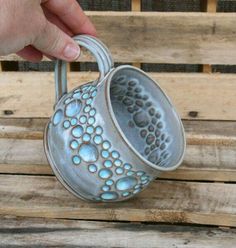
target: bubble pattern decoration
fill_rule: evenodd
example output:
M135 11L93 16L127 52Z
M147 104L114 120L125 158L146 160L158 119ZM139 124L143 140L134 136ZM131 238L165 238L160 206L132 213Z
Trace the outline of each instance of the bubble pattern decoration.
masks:
M90 84L87 84L78 88L72 92L71 96L64 101L66 105L63 113L62 109L58 110L52 118L53 125L61 125L64 132L69 132L70 139L68 145L70 149L72 163L75 168L82 167L86 168L87 172L90 176L96 177L101 183L99 196L94 198L96 201L113 201L130 197L142 190L152 179L151 177L144 172L135 170L129 161L123 161L119 151L113 148L111 141L105 136L103 128L97 123L96 118L97 113L96 108L93 104L97 91L96 87ZM134 114L133 119L135 125L141 128L147 128L149 124L147 120L147 113L141 111L139 107L145 105L141 100L136 102L129 93L129 95L118 85L114 87L113 91L117 91L118 95L125 106L129 107L131 106ZM130 88L136 87L137 82L129 82ZM135 93L139 93L143 90L139 87L135 89ZM150 140L149 133L150 132L145 129L146 135ZM122 85L124 80L118 78L118 82ZM126 98L122 98L119 94L126 94ZM155 137L155 130L153 130L153 136ZM134 108L136 103L138 107Z
M134 78L127 77L125 74L121 76L117 76L112 82L111 89L111 100L116 102L124 108L130 118L126 117L127 121L127 125L132 132L131 128L132 129L136 129L139 136L143 141L143 150L138 152L143 156L152 163L164 167L167 165L167 160L171 155L168 148L172 141L171 137L169 136L164 124L164 113L160 109L158 110L152 101L151 97L149 97L145 91L145 88L141 84L138 79Z

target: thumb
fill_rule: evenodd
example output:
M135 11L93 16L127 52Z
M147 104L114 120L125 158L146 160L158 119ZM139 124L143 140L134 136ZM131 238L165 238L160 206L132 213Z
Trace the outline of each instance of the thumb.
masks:
M69 62L74 61L78 58L80 53L80 49L78 45L73 39L61 30L55 25L51 23L47 20L46 23L43 29L37 36L32 45L43 53L47 54L60 59L65 60Z

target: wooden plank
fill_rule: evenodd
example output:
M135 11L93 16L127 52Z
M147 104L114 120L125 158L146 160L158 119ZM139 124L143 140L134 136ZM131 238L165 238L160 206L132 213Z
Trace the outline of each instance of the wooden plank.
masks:
M211 75L195 73L148 73L152 78L158 81L160 85L166 92L172 100L182 118L187 119L232 120L236 120L236 106L235 101L236 83L236 75L232 74L217 74ZM9 117L38 118L49 117L52 113L54 101L54 80L53 73L45 72L35 72L21 73L23 72L13 73L3 72L0 76L0 90L1 94L0 99L0 117ZM71 89L81 84L97 77L97 73L85 72L81 73L73 72L68 75Z
M96 26L98 31L99 36L107 45L113 54L115 61L121 62L167 63L202 64L236 64L236 36L235 29L236 13L186 13L134 12L87 12L87 13ZM13 56L8 57L1 57L0 60L14 60L19 58ZM86 55L83 60L88 60Z
M235 166L236 148L236 136L235 132L236 128L236 122L194 121L184 121L184 125L187 139L187 153L183 165L176 171L162 174L161 178L192 180L234 181L236 181L236 170ZM49 119L0 119L0 145L1 149L0 158L0 173L41 174L51 175L52 173L44 154L42 142L44 127ZM25 139L34 139L34 141L28 141Z
M188 145L184 161L182 165L175 172L163 173L160 177L162 178L188 180L202 180L225 181L236 181L236 146L211 145L199 144L197 145ZM52 174L51 170L46 159L43 147L43 141L41 140L8 139L0 139L0 173L27 174Z
M217 0L201 0L202 10L203 11L213 13L215 13L217 9ZM205 64L202 69L204 70L201 70L205 73L211 73L212 71L212 66L210 65Z
M144 224L130 223L124 223L88 221L64 220L60 220L32 218L2 218L0 220L1 225L0 234L1 244L6 247L10 246L37 247L95 247L116 247L139 248L143 247L154 248L173 247L184 248L182 247L220 248L225 247L230 248L234 248L236 241L236 233L235 229L223 230L218 228L210 227L183 226L171 225Z
M236 184L208 183L181 182L171 181L155 181L144 191L137 197L128 201L114 204L100 203L89 203L79 200L65 190L63 186L54 177L48 176L31 176L9 175L0 175L0 215L8 215L32 217L63 218L73 219L127 221L132 221L180 223L192 223L212 225L232 226L236 226Z

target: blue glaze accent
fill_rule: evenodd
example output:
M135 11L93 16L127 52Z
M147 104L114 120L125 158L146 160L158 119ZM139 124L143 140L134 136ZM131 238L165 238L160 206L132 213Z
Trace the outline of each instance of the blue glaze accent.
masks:
M76 118L72 118L71 121L71 125L73 126L77 124L77 119Z
M142 176L146 173L142 171L138 171L137 173L136 171L137 176Z
M118 159L117 158L114 162L115 166L119 167L120 166L122 165L122 161Z
M124 169L120 167L115 170L116 172L116 174L120 175L124 173Z
M72 135L77 138L80 138L83 134L83 127L79 125L77 126L75 126L72 130Z
M128 176L130 176L134 175L134 172L133 171L129 171L125 174Z
M94 164L90 164L88 167L89 172L94 173L97 171L97 166Z
M111 146L110 142L108 141L104 141L102 145L103 147L103 149L108 150Z
M73 149L77 149L79 145L77 141L75 140L73 140L70 145L71 148Z
M83 115L82 115L79 120L82 124L86 123L87 119L87 117Z
M104 190L105 192L110 190L110 187L106 185L105 184L102 188L103 192Z
M84 108L84 112L87 113L91 110L91 105L86 105Z
M85 133L82 138L84 142L89 142L91 138L90 134L86 133Z
M95 116L96 112L96 110L94 108L90 110L89 115L91 116Z
M130 192L125 192L121 194L123 195L121 196L126 197L130 195Z
M108 192L101 194L101 196L100 197L104 200L116 200L118 198L118 194L115 192Z
M103 158L108 158L109 156L109 152L105 150L102 150L101 155Z
M95 123L95 118L93 117L89 117L88 121L88 125L89 124L91 125Z
M82 144L79 149L79 154L82 160L86 162L93 162L97 161L98 157L98 152L96 146L95 146L91 144Z
M72 99L70 97L68 98L64 101L64 104L68 104Z
M86 85L82 86L82 88L83 92L87 92L91 87L91 85Z
M119 152L115 151L112 152L112 157L115 159L119 158L120 156Z
M82 100L83 98L84 100L89 98L89 94L88 93L84 93L82 96Z
M133 191L133 194L136 194L140 192L141 190L142 189L137 189Z
M97 145L102 143L102 137L98 135L97 134L94 138L95 145L96 143Z
M128 170L132 168L132 166L130 164L126 163L125 162L124 167L127 171Z
M59 124L61 121L63 117L63 111L61 110L57 110L53 117L53 122L52 120L53 124L54 126L55 124L55 126Z
M99 172L99 176L103 179L107 179L111 177L112 175L112 174L111 170L107 169L101 169Z
M78 99L82 98L81 97L81 92L78 92L73 94L73 98Z
M103 131L102 127L98 126L96 127L96 131L95 131L97 135L101 135L103 132Z
M109 160L105 160L104 162L104 166L107 168L111 168L112 166L112 162Z
M97 90L94 90L91 95L93 97L95 97L97 94Z
M91 134L95 131L94 130L93 126L88 126L86 129L87 133Z
M66 104L65 112L66 116L71 117L72 117L79 113L81 109L82 103L81 105L81 101L77 100L75 100L71 101L67 106Z
M90 98L86 100L86 104L88 105L92 103L93 99L91 98Z
M126 190L132 189L138 182L136 178L135 177L131 177L131 176L129 177L124 177L120 179L116 182L116 186L117 190L123 191Z
M141 184L140 186L139 184L135 186L134 189L140 189L141 188Z
M79 156L73 156L72 160L75 165L79 165L81 162L81 160Z
M144 185L148 183L149 181L150 180L145 180L140 183L143 185Z
M66 130L67 129L69 128L71 124L70 125L70 121L66 120L67 121L64 121L63 126Z
M141 180L143 181L148 179L148 176L141 176Z
M111 186L114 184L114 181L110 179L106 181L106 185Z

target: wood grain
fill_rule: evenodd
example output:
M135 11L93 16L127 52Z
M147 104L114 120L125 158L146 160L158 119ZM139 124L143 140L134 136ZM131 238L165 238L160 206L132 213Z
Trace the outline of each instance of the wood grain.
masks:
M187 119L236 120L236 105L235 101L236 83L235 85L236 77L234 74L215 74L211 75L192 73L187 74L181 73L149 73L150 76L160 84L172 100L182 118ZM38 118L49 117L52 113L54 101L54 82L53 73L43 72L31 72L25 73L19 72L13 73L3 72L0 76L0 90L1 94L0 99L0 117L7 117ZM70 83L69 88L73 88L81 84L97 77L97 73L86 72L80 73L69 73L68 79Z
M184 13L136 12L86 12L98 29L99 38L105 42L113 54L115 61L121 62L167 63L202 64L236 64L236 36L235 29L236 13ZM14 56L1 57L0 60L18 60L18 57ZM89 60L86 56L82 60Z
M162 174L161 178L193 180L202 180L225 181L236 181L236 146L204 145L188 145L183 164L176 171ZM27 174L52 174L51 170L49 166L44 152L42 140L7 139L0 139L0 173Z
M88 221L41 219L36 218L0 218L1 225L0 232L0 237L2 246L7 247L13 246L34 247L82 247L106 247L147 248L173 248L194 248L198 247L205 248L220 248L224 247L231 248L235 248L236 238L236 233L235 229L227 229L229 230L211 227L184 226L170 225L144 224L138 223L123 223Z
M236 184L208 183L180 182L170 181L155 181L144 192L140 193L138 197L128 201L114 204L96 203L87 203L76 198L65 190L63 186L54 177L48 176L31 176L9 175L0 175L0 215L9 215L33 217L61 218L98 220L160 222L177 223L192 223L212 225L232 226L236 226Z

